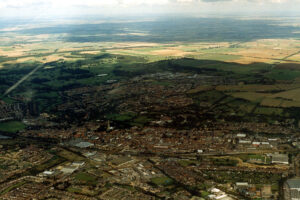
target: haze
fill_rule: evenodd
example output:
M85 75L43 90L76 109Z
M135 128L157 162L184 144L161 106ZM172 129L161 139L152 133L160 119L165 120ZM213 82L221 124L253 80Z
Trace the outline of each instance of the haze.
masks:
M84 1L76 0L66 0L62 1L58 0L0 0L0 18L12 17L15 18L32 18L36 19L43 18L68 17L93 16L136 16L171 15L191 15L195 16L216 15L220 16L227 15L235 15L256 16L269 15L284 16L297 15L300 5L300 0L111 0L107 1L103 0L88 0Z

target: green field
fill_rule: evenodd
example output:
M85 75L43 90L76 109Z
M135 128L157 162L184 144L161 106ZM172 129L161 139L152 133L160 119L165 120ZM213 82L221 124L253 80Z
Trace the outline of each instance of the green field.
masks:
M156 178L152 178L151 181L153 183L156 185L161 186L165 186L172 185L174 181L171 179L167 177L158 177Z
M26 127L26 125L21 122L17 121L10 121L8 122L1 122L0 125L0 131L10 133L18 133L16 132L21 131L25 129Z
M210 60L227 61L240 59L242 57L237 55L232 55L216 53L209 53L205 54L201 54L196 56L190 56L196 59L209 60Z
M177 162L179 163L179 164L184 167L195 165L200 163L199 162L195 160L181 160Z
M76 180L85 182L92 185L96 184L97 180L98 179L94 176L90 174L84 172L80 172L74 175L74 176Z

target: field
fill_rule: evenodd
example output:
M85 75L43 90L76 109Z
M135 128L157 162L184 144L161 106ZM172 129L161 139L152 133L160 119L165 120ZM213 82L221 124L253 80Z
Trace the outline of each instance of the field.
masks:
M97 183L97 178L94 176L84 172L80 172L76 174L75 173L74 178L79 181L84 182L90 185L96 185Z
M72 152L66 150L62 150L58 152L57 155L67 160L72 161L80 161L84 160L84 158Z
M167 177L159 177L151 179L151 182L158 186L165 186L172 185L173 181L173 180Z
M172 42L163 43L147 42L110 42L106 41L102 42L75 42L65 41L61 42L53 41L53 38L58 38L63 36L63 34L37 34L31 33L31 35L26 37L21 34L11 34L7 32L5 37L0 40L4 44L8 43L11 46L4 45L0 47L0 66L16 63L33 62L38 62L43 63L61 60L70 61L82 60L87 56L98 55L104 52L121 55L140 56L148 60L149 62L173 58L188 57L198 59L215 60L248 64L256 62L268 63L289 62L300 63L299 50L300 41L295 39L259 39L254 41L236 42ZM7 40L7 38L15 42L11 45Z
M26 128L26 126L21 122L15 121L12 121L8 122L1 122L0 125L0 131L5 132L11 133L15 133L22 130Z
M46 170L50 168L58 165L64 162L65 160L62 158L57 156L53 156L53 157L44 163L41 164L34 167L30 169L30 173L35 175L44 171L45 170Z

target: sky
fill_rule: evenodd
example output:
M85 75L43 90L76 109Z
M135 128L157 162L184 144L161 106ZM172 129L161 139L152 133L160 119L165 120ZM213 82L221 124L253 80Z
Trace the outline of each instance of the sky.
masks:
M205 15L233 15L237 14L242 15L266 15L270 14L283 15L300 14L300 0L0 0L0 18L11 17L33 17L40 18L65 16L72 17L88 15L111 16L122 16L161 15L165 14L180 15L196 15L200 16Z

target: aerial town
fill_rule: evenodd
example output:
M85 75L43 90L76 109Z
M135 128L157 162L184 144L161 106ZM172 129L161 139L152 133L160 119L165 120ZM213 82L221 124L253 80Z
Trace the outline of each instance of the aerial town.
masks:
M231 97L221 95L218 85L238 85L236 80L197 74L168 72L137 76L129 80L109 83L102 86L84 87L68 90L64 94L68 100L54 108L53 113L41 113L36 116L35 106L27 103L1 104L1 121L20 120L27 126L16 135L3 133L1 137L1 176L0 193L2 199L146 199L219 199L223 200L238 199L282 199L286 196L299 196L300 182L299 154L300 140L295 119L280 116L271 122L267 118L259 121L255 120L259 115L249 116L251 120L244 120L230 109L222 107Z
M299 0L88 0L84 1L74 0L0 0L0 200L300 200L300 33Z

